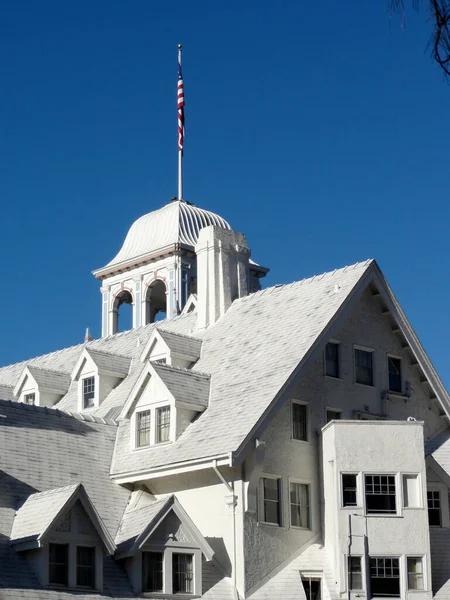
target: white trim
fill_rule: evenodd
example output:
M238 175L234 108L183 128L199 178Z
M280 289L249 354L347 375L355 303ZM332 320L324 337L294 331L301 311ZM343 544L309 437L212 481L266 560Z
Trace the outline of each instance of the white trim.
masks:
M174 463L169 466L163 466L157 467L143 471L137 471L131 472L127 471L126 475L122 473L110 475L111 479L115 480L118 484L135 483L165 476L176 475L192 471L203 470L201 469L212 468L213 462L217 460L217 466L231 466L231 462L230 455L221 454L215 456L178 463ZM148 450L149 447L144 448Z

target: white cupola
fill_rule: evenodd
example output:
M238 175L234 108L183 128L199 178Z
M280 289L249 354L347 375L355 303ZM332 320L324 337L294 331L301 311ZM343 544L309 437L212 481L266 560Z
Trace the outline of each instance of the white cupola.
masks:
M195 249L201 229L212 226L220 230L232 231L230 225L222 217L181 200L175 199L160 209L144 215L133 223L118 254L105 266L94 271L95 278L102 280L102 336L114 334L119 330L119 313L121 304L131 304L133 308L133 328L154 322L161 313L168 319L179 314L186 304L190 295L197 295L197 258ZM250 291L260 290L259 279L267 273L266 269L249 260L249 273Z

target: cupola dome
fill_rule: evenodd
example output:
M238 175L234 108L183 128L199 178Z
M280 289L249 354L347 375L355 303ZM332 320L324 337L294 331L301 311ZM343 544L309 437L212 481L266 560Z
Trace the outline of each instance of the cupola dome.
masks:
M230 225L221 217L209 211L197 207L184 201L174 200L157 210L144 215L135 221L130 228L120 251L105 267L94 271L95 277L102 278L114 272L136 266L145 262L156 254L162 254L166 251L170 251L174 246L178 249L193 250L198 240L199 233L202 228L212 225L231 230Z

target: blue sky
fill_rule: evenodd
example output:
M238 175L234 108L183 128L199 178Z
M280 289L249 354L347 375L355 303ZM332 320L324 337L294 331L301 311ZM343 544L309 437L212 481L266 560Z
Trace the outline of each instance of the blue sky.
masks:
M371 257L376 258L445 382L450 383L448 340L449 335L448 194L449 87L425 50L431 28L424 10L409 12L404 32L399 16L390 21L385 0L336 2L258 1L107 1L3 0L0 10L0 192L2 215L0 246L3 292L0 296L1 333L0 364L7 364L82 341L87 324L98 337L100 333L100 292L91 271L109 261L117 252L131 223L138 217L165 204L176 192L176 45L182 41L186 102L185 199L225 216L235 229L246 233L255 260L271 268L266 285L289 282Z

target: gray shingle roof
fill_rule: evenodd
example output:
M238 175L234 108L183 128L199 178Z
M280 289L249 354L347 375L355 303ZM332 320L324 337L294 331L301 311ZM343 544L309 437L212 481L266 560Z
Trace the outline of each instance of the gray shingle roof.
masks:
M61 391L61 394L65 394L69 388L71 381L70 375L68 373L47 369L40 368L35 366L28 365L28 369L33 378L35 379L39 387Z
M3 400L13 400L14 398L14 392L13 394L14 386L0 385L0 399Z
M29 496L25 502L19 509L15 517L10 537L12 542L16 542L25 538L32 538L37 539L45 533L64 506L78 489L80 484L73 484L71 485L36 493Z
M425 454L432 456L443 470L450 476L450 431L446 430L428 442L425 447Z
M196 359L200 358L202 341L201 339L175 333L162 328L158 328L159 333L170 349L174 353L188 356Z
M118 552L124 552L130 548L135 541L152 522L165 508L171 500L171 495L144 506L136 508L132 510L127 510L124 515L115 539Z
M208 404L210 385L210 375L189 370L174 367L153 361L152 366L167 388L177 401L182 403L200 405L206 408Z
M138 454L129 452L130 422L126 420L120 422L113 460L112 474L141 471L178 462L228 454L237 450L267 409L294 370L306 355L324 329L344 303L353 289L371 266L372 260L328 273L283 286L277 286L252 294L234 302L228 311L218 322L203 333L202 356L195 366L196 370L211 374L211 389L209 407L197 420L191 423L176 442L163 448L142 449Z
M128 374L130 366L131 358L90 348L86 348L86 350L100 371L111 371L125 376Z

